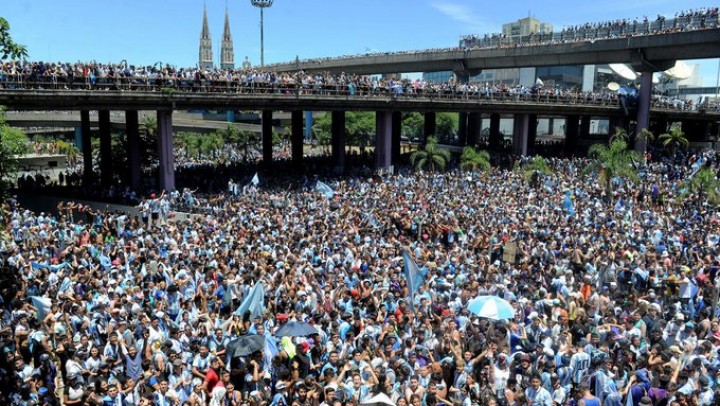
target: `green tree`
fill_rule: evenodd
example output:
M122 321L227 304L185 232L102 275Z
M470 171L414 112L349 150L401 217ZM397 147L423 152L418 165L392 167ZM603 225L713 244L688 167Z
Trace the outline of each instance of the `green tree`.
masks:
M490 156L488 152L484 150L478 150L470 146L466 146L463 150L460 159L460 169L468 171L473 171L477 170L486 171L490 169Z
M673 126L668 133L661 134L658 138L662 143L664 148L668 151L674 156L677 150L681 148L686 148L689 144L689 142L681 128L677 126Z
M720 194L717 192L720 187L720 183L712 169L706 166L702 166L692 178L685 182L685 190L683 194L696 194L701 202L705 200L709 203L716 205L720 202Z
M594 159L584 170L597 173L599 181L605 185L607 196L610 197L612 190L612 179L617 178L622 178L637 181L638 179L635 163L640 162L641 158L639 154L633 150L628 150L628 145L626 141L618 139L611 142L610 145L600 144L595 144L590 147L589 152L589 156Z
M516 169L521 172L524 178L530 181L531 186L536 187L540 186L540 181L542 177L552 174L552 170L550 166L544 158L540 156L533 156L528 162L523 165L516 164Z
M376 130L375 113L371 112L361 112L353 111L346 113L346 135L347 144L350 145L359 146L364 152L364 148L374 143L374 139Z
M18 168L18 157L31 151L28 138L21 130L8 126L5 120L4 110L0 108L0 198L6 198L11 187L14 182L14 178Z
M424 118L422 114L416 112L412 112L403 116L402 121L402 135L406 136L409 139L415 141L422 139L424 128Z
M459 119L458 114L452 113L438 113L436 116L436 133L437 139L445 143L452 143L458 130L459 123Z
M0 60L11 59L19 59L28 56L27 50L25 46L14 42L10 34L10 23L5 19L0 16Z
M227 128L220 133L221 136L225 143L238 149L244 151L243 161L248 162L250 155L250 151L256 149L260 144L262 140L260 134L252 131L241 130L234 124L229 124Z
M413 152L409 157L411 165L417 170L422 170L427 169L433 172L437 169L443 171L450 160L451 156L450 151L438 147L436 137L429 137L426 146Z
M321 146L322 151L323 155L328 153L328 148L331 144L332 140L331 127L332 129L331 120L331 114L326 114L316 118L314 121L312 128L312 134L318 145Z
M153 137L157 135L158 128L157 121L154 117L146 115L144 116L139 125L140 131L145 135L149 137Z

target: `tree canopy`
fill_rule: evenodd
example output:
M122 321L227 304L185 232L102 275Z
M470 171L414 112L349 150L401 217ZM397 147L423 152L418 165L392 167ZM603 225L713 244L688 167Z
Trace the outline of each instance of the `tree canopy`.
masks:
M19 59L28 55L27 50L25 46L14 42L10 34L10 23L5 19L0 16L0 60L4 60L9 58L14 59Z

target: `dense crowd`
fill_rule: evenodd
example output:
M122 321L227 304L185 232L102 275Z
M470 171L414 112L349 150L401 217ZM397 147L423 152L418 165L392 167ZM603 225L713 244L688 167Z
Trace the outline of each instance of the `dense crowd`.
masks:
M715 166L715 155L692 156L681 165L657 161L641 168L639 181L612 179L611 189L584 170L589 161L554 159L550 175L525 177L523 157L515 171L495 169L486 173L409 174L349 178L324 184L310 178L289 188L279 179L238 179L228 184L228 192L202 201L215 209L200 216L172 216L171 199L195 202L193 191L159 193L142 202L137 216L63 203L56 214L33 213L9 203L4 213L9 237L2 241L0 344L0 398L17 405L356 405L360 404L423 405L711 405L719 398L714 391L720 387L720 326L713 311L717 291L713 288L720 265L720 216L702 195L685 194L685 182L702 165ZM467 308L478 295L492 295L513 305L514 318L499 320L477 316Z

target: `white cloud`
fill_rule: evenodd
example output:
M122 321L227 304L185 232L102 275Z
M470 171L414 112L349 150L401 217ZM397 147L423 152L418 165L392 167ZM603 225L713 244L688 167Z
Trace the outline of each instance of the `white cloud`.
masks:
M479 16L470 8L464 5L455 3L442 1L428 3L430 6L454 20L463 24L474 33L490 33L499 31L495 26Z

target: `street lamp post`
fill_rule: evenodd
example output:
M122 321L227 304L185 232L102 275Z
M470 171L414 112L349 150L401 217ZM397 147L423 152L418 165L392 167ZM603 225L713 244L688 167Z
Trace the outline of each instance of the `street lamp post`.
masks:
M264 67L264 9L272 6L274 0L251 0L251 4L256 7L260 8L260 40L261 50L260 63L261 67Z

